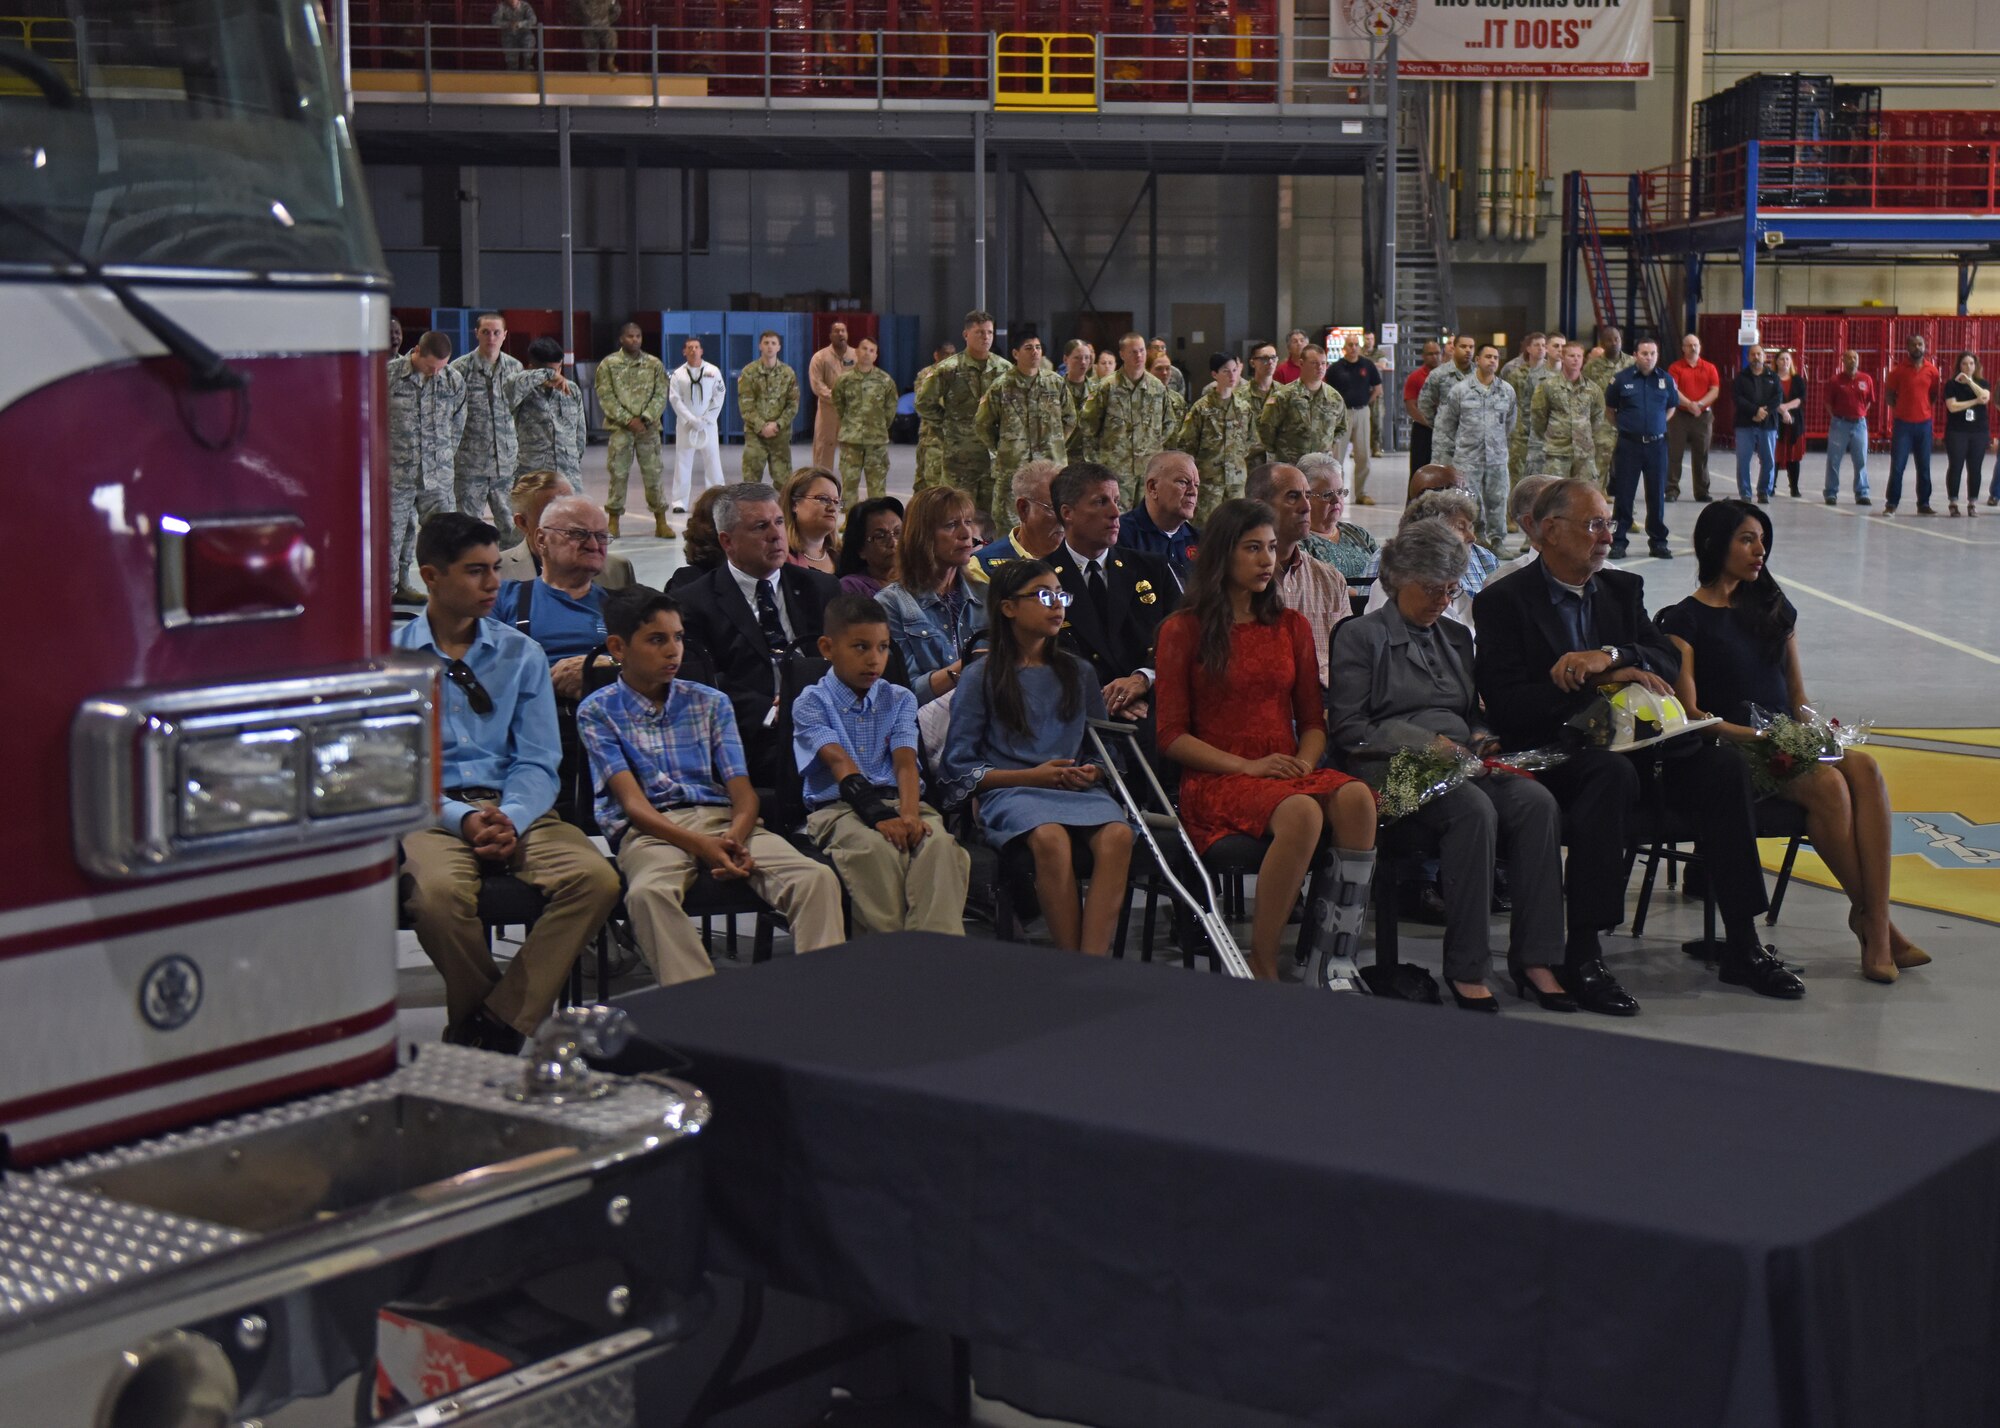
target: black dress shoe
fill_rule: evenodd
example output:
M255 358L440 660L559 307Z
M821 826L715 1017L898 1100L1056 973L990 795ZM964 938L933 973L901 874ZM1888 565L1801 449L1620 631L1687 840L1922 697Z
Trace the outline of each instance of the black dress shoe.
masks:
M1523 968L1510 964L1509 971L1517 997L1524 999L1532 997L1543 1010L1566 1013L1574 1013L1580 1009L1576 1000L1565 992L1546 992L1530 980Z
M1573 967L1566 966L1556 970L1557 979L1580 1009L1605 1015L1627 1017L1638 1015L1640 1004L1618 983L1600 959L1592 959Z
M443 1039L449 1043L497 1052L509 1056L518 1054L525 1043L526 1037L513 1027L501 1021L481 1006L463 1020L447 1028Z
M1674 554L1670 546L1664 543L1649 546L1649 554L1653 559L1668 560L1673 558Z
M1720 965L1719 976L1722 982L1746 987L1760 995L1778 999L1795 1000L1803 998L1806 989L1803 981L1774 955L1774 949L1764 945L1754 952L1734 953L1725 956Z
M1626 559L1628 548L1624 543L1614 542L1609 553L1609 558L1616 560Z
M1467 996L1461 992L1455 982L1447 979L1446 983L1454 1002L1459 1008L1483 1013L1496 1013L1500 1010L1497 996L1489 990L1486 996L1477 998Z

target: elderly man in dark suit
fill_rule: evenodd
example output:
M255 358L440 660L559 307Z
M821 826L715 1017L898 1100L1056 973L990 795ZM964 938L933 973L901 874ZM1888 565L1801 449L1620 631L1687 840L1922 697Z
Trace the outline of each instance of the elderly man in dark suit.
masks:
M1522 748L1557 742L1603 686L1634 683L1667 695L1680 663L1673 645L1647 618L1639 576L1603 569L1615 532L1610 508L1595 483L1567 477L1551 485L1535 503L1542 559L1486 587L1473 603L1478 626L1477 681L1491 724L1505 747ZM1585 1009L1631 1016L1639 1008L1603 965L1598 934L1622 921L1633 816L1647 782L1691 826L1705 858L1726 931L1720 978L1770 997L1796 999L1804 985L1759 941L1756 918L1768 907L1756 845L1748 766L1733 752L1691 735L1629 756L1586 748L1540 777L1563 806L1569 848L1567 945L1562 984Z
M725 558L714 570L676 589L686 627L689 663L684 673L699 682L711 682L731 699L753 783L766 788L776 785L780 758L786 753L779 729L780 664L796 653L816 654L826 604L840 593L836 579L805 567L786 564L787 536L777 492L760 482L725 486L713 505L716 532Z
M1119 476L1109 468L1093 462L1071 462L1051 485L1051 499L1063 528L1063 541L1047 559L1065 589L1075 597L1061 636L1063 646L1089 662L1101 685L1110 716L1138 721L1149 715L1153 680L1152 652L1159 623L1177 606L1180 587L1165 559L1116 545L1120 525Z
M1442 522L1427 521L1408 526L1381 550L1380 581L1389 598L1366 615L1337 624L1330 642L1332 673L1328 695L1330 742L1348 771L1380 788L1390 759L1398 749L1439 745L1484 756L1497 747L1477 703L1472 632L1457 620L1443 619L1469 563L1468 547L1458 533ZM1496 851L1509 858L1512 909L1508 967L1518 995L1533 989L1540 1004L1551 1010L1576 1011L1555 974L1565 955L1560 842L1561 811L1550 791L1537 781L1497 772L1461 785L1400 820L1397 827L1438 849L1445 902L1444 968L1459 1006L1492 1013L1499 1005L1484 983L1491 959L1489 919Z

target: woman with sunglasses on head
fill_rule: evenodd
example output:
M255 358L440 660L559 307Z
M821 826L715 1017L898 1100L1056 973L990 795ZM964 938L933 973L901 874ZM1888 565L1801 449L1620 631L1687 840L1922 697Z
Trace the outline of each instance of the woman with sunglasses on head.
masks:
M987 593L990 652L967 667L951 709L950 730L940 765L948 803L976 795L984 837L997 849L1024 837L1035 864L1035 889L1054 942L1062 948L1107 956L1125 903L1133 831L1118 803L1102 786L1099 767L1077 761L1087 718L1107 718L1103 694L1087 663L1059 647L1058 640L1071 600L1051 566L1040 560L1015 560L994 571ZM1092 859L1088 895L1079 898L1074 860L1077 840L1086 842Z
M1670 636L1682 659L1675 692L1692 718L1720 716L1722 737L1746 745L1763 737L1751 726L1751 706L1794 717L1808 703L1796 633L1797 613L1767 568L1772 545L1772 522L1761 508L1738 499L1709 505L1698 518L1693 536L1700 584L1695 593L1657 616L1657 628ZM1852 748L1837 763L1820 765L1782 786L1778 795L1804 808L1811 843L1850 899L1849 926L1861 942L1863 975L1872 981L1893 984L1899 973L1932 960L1890 922L1891 815L1885 781L1874 758Z
M1183 767L1177 811L1199 853L1231 834L1273 839L1259 870L1249 964L1257 978L1277 979L1279 942L1324 832L1332 830L1338 883L1327 904L1310 914L1331 928L1333 955L1351 958L1373 869L1377 806L1367 784L1319 765L1326 743L1323 697L1312 630L1303 615L1285 608L1276 586L1278 544L1275 511L1263 502L1237 497L1218 506L1206 529L1182 606L1159 627L1156 658L1157 742L1162 755Z
M885 496L864 500L849 513L834 574L840 579L843 593L872 597L897 579L898 551L904 520L904 505L899 499Z
M785 488L782 501L788 541L788 563L832 575L837 574L837 536L842 508L841 488L837 477L822 468L812 467L794 476Z
M1336 632L1329 692L1333 744L1352 771L1379 785L1396 750L1426 746L1489 758L1499 745L1485 725L1475 687L1473 637L1466 625L1442 617L1460 593L1470 558L1467 545L1445 521L1421 521L1402 530L1381 550L1380 581L1389 598ZM1436 843L1445 905L1444 970L1457 1006L1484 1012L1497 1012L1499 1003L1484 983L1491 959L1490 916L1496 853L1507 857L1512 898L1507 966L1517 994L1558 1012L1578 1009L1555 977L1565 952L1560 841L1562 810L1540 782L1497 770L1439 796L1397 824Z
M964 655L986 626L988 605L971 585L967 573L977 543L972 497L956 487L941 484L915 494L905 515L899 551L897 581L880 590L878 597L889 617L892 640L903 658L920 705L949 693L959 685L964 669Z

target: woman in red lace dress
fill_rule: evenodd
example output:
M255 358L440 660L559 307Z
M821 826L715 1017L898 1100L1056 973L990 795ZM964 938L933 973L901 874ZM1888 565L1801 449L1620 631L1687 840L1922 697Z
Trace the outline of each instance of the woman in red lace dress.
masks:
M1160 751L1183 768L1178 812L1199 852L1231 833L1274 839L1259 870L1250 962L1258 978L1276 979L1278 944L1324 830L1331 827L1338 861L1334 890L1310 911L1308 925L1322 929L1322 954L1336 965L1350 964L1373 869L1377 812L1367 784L1318 765L1326 744L1324 707L1312 634L1305 617L1284 607L1275 580L1277 552L1274 511L1262 502L1238 498L1218 506L1207 525L1185 603L1159 627L1156 656L1157 737Z

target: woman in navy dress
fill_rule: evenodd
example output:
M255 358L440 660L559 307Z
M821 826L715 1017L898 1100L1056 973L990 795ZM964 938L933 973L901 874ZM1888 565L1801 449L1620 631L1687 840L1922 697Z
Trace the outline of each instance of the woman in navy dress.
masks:
M1119 803L1101 787L1102 769L1078 760L1087 718L1107 718L1101 689L1085 662L1057 647L1070 597L1046 562L1020 559L1000 566L992 576L986 608L991 652L968 666L952 698L950 727L941 763L947 803L975 794L985 838L997 848L1023 837L1035 863L1036 890L1053 940L1062 948L1108 956L1125 901L1133 832ZM1073 837L1086 841L1093 856L1088 896L1080 898L1073 860Z
M1704 509L1693 532L1700 584L1696 593L1660 614L1655 623L1672 638L1682 657L1676 693L1692 717L1720 716L1722 736L1746 744L1761 737L1751 724L1750 705L1794 717L1808 703L1795 629L1798 614L1767 569L1773 527L1766 512L1742 500L1721 500ZM1893 983L1900 972L1932 960L1890 922L1890 806L1880 767L1866 752L1850 749L1838 763L1823 764L1784 785L1778 794L1804 808L1811 844L1850 898L1849 925L1861 942L1863 975L1874 982Z

